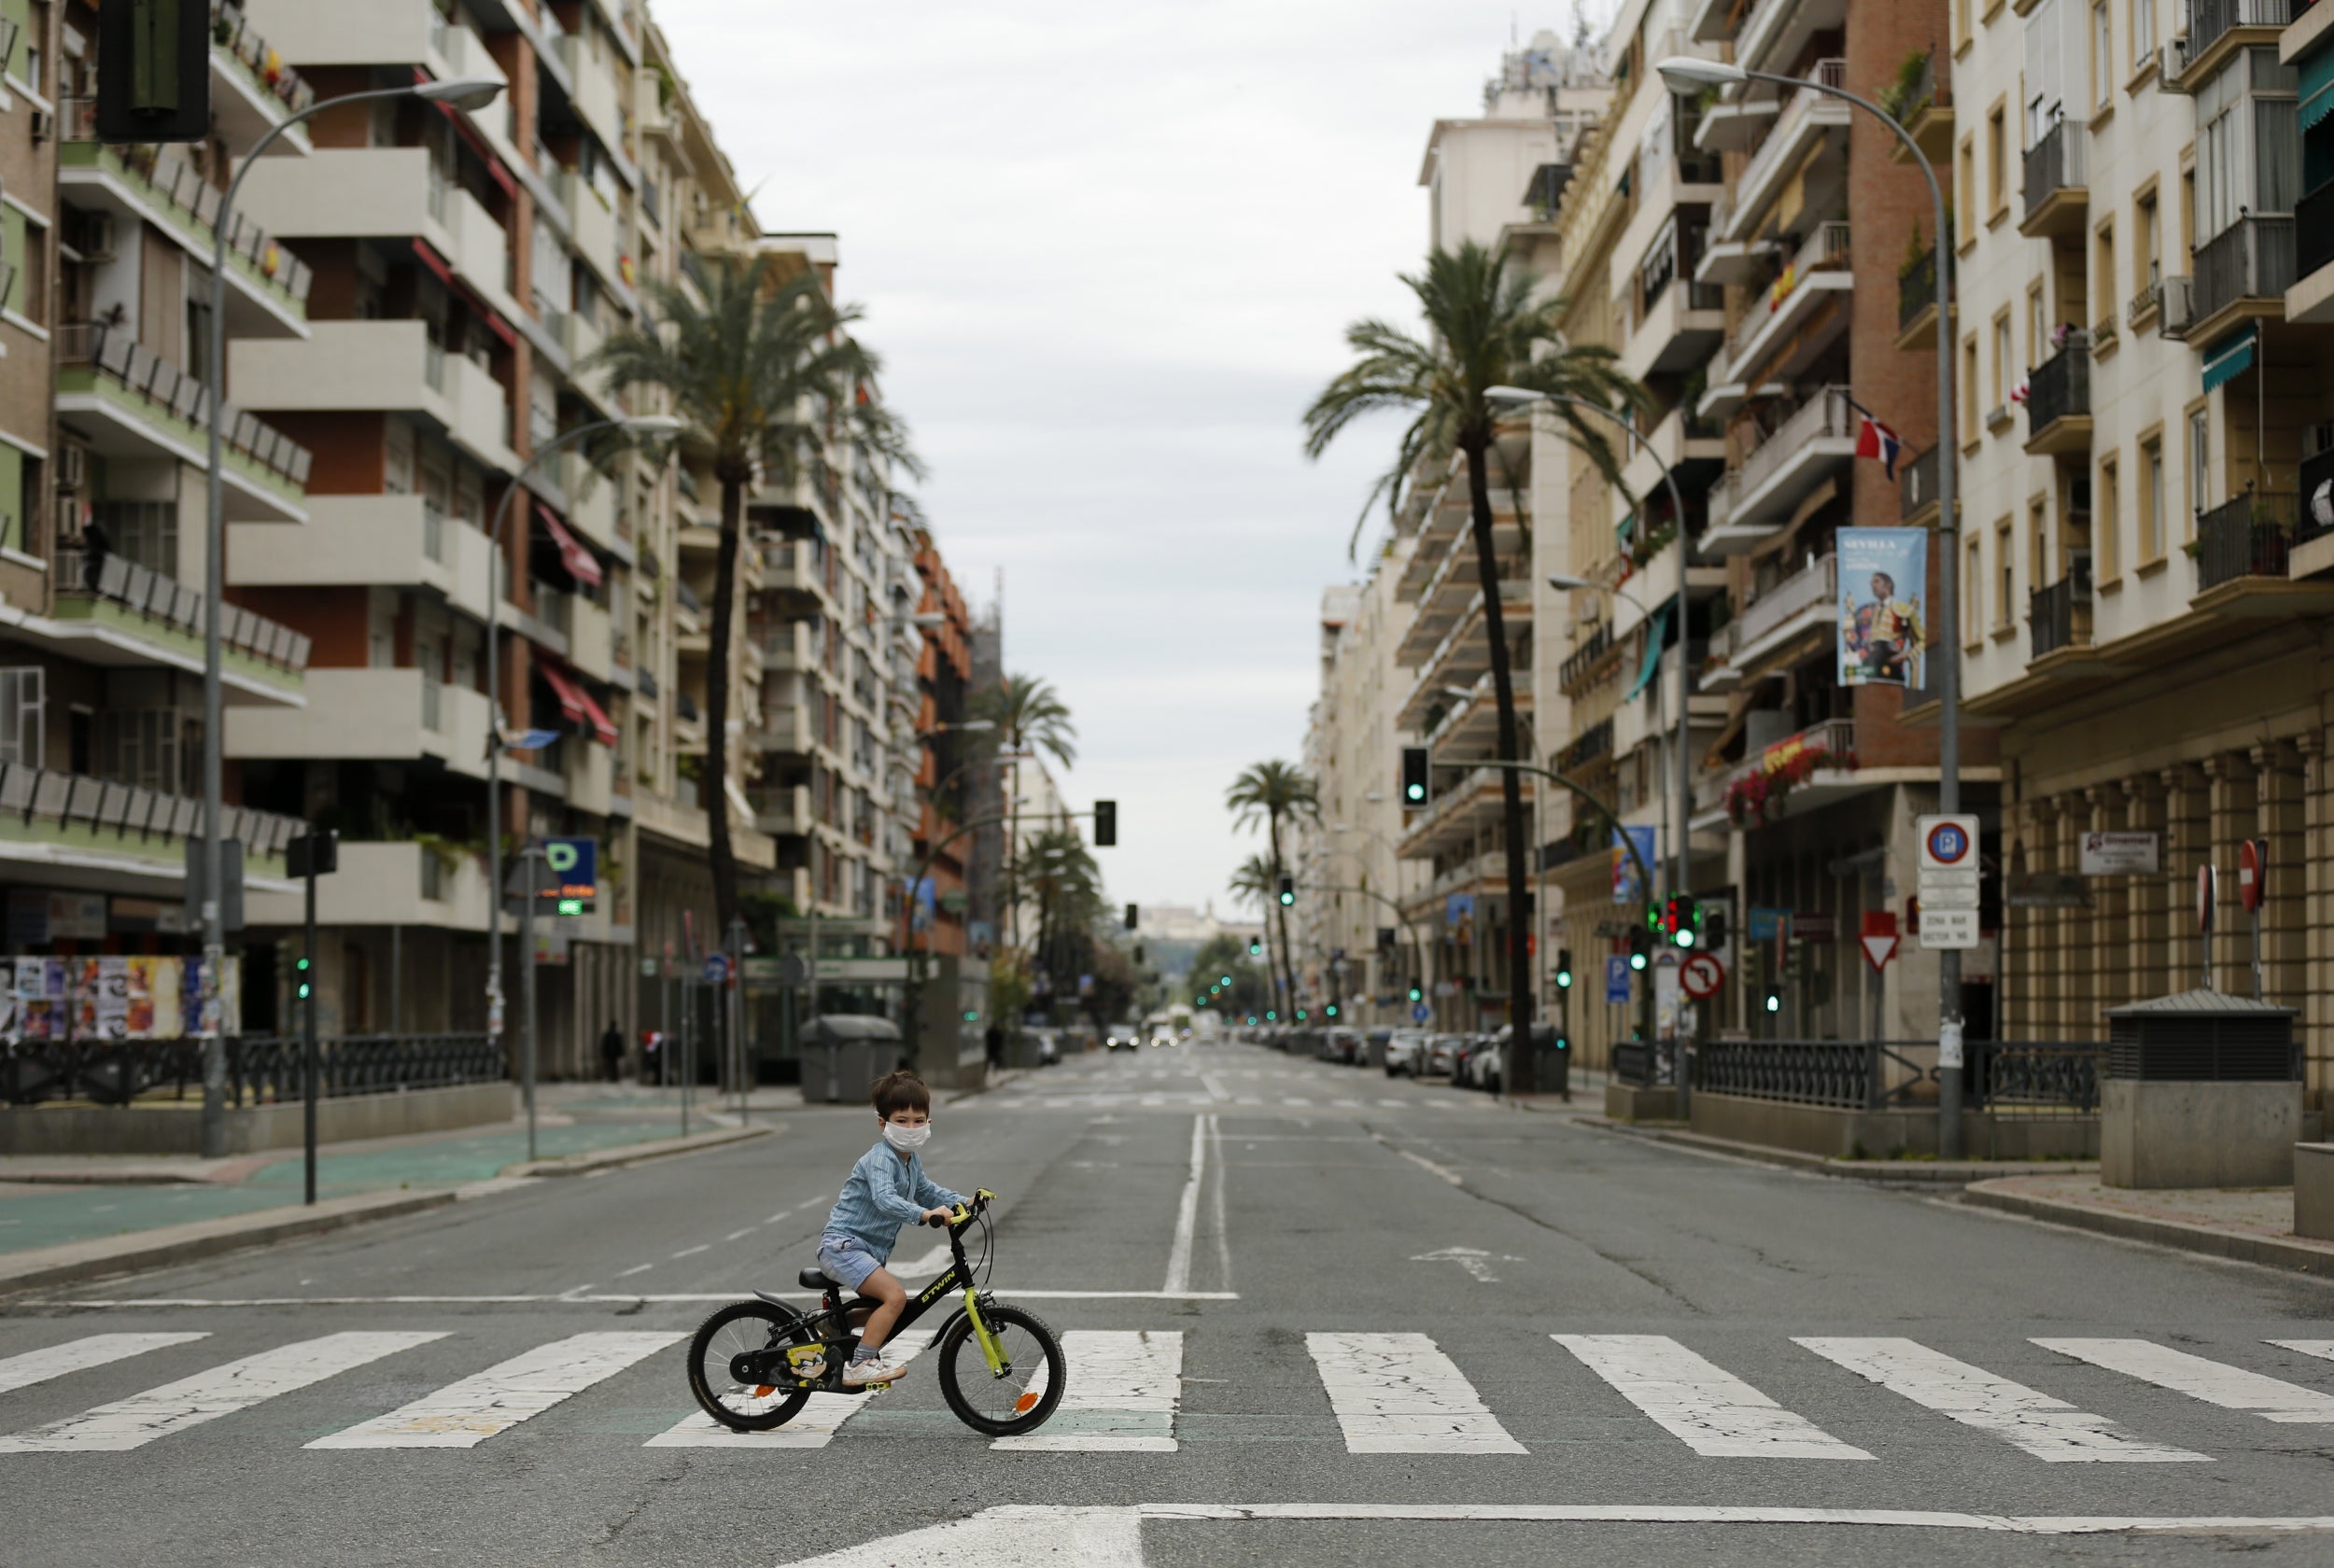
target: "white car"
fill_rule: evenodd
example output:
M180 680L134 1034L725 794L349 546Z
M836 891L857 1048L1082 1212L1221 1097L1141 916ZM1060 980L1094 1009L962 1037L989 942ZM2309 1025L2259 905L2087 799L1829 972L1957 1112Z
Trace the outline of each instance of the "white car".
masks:
M1388 1076L1408 1075L1415 1077L1427 1071L1429 1037L1424 1030L1398 1029L1393 1032L1385 1051L1385 1071Z

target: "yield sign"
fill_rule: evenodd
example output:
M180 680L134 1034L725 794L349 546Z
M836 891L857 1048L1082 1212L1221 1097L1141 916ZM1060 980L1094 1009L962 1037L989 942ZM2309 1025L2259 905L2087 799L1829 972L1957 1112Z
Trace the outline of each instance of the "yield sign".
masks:
M1896 952L1899 940L1897 935L1892 932L1882 934L1864 934L1858 940L1867 960L1876 974L1883 970Z

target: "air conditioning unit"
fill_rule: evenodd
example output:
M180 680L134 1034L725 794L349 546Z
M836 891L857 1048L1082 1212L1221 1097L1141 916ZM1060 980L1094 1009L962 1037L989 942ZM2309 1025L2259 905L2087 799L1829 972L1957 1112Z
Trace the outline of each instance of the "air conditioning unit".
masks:
M77 445L63 444L58 449L56 483L61 490L78 491L85 482L86 450Z
M2174 36L2159 47L2158 63L2158 82L2166 91L2182 91L2181 77L2186 68L2189 57L2189 38L2185 35Z
M53 139L55 133L55 118L53 112L44 109L34 109L29 118L29 125L32 140L36 144Z
M2167 276L2162 281L2162 297L2159 316L2159 332L2167 339L2184 340L2193 321L2192 303L2192 280L2186 276Z
M81 226L79 249L84 262L96 263L110 261L116 257L116 217L112 212L91 212L86 214Z

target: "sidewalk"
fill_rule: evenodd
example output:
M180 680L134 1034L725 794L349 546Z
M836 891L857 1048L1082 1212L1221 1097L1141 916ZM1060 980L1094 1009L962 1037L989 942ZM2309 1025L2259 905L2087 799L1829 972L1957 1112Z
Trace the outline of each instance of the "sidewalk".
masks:
M538 1091L537 1163L529 1167L526 1120L439 1133L322 1146L317 1158L317 1210L303 1206L304 1164L297 1148L220 1160L162 1156L0 1156L0 1290L55 1275L57 1267L130 1268L303 1233L302 1215L336 1225L454 1198L467 1191L490 1190L499 1178L553 1174L686 1152L774 1130L764 1113L800 1104L797 1097L757 1095L750 1104L750 1127L739 1127L733 1106L718 1110L694 1096L688 1139L680 1138L678 1092L617 1085L557 1085Z
M2012 1175L1973 1183L1961 1196L1971 1205L2207 1254L2334 1276L2334 1243L2294 1236L2292 1188L2140 1190L2106 1188L2094 1174Z

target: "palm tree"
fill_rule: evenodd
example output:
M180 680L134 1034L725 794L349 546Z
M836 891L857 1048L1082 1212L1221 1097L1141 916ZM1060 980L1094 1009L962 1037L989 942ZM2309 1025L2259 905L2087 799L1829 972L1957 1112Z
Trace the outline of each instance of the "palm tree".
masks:
M971 705L974 717L991 722L1005 754L1030 755L1034 748L1052 755L1066 770L1075 764L1076 733L1068 709L1048 681L1021 674L1007 674L994 686L977 693ZM1006 847L1006 881L1011 884L1019 852L1019 793L1018 790L1011 804ZM1005 904L1007 945L1017 940L1018 897Z
M1611 349L1567 343L1559 325L1568 306L1560 298L1538 298L1540 280L1527 270L1511 267L1505 246L1490 250L1470 240L1455 252L1435 251L1422 273L1401 278L1418 301L1428 333L1424 339L1376 318L1356 321L1345 333L1357 359L1324 388L1303 416L1306 454L1316 460L1355 419L1384 409L1411 413L1395 458L1370 493L1393 510L1413 476L1442 470L1454 453L1464 456L1497 709L1498 759L1523 762L1495 540L1489 472L1498 414L1486 395L1493 386L1517 386L1617 409L1647 406L1645 391L1616 369ZM1511 1019L1519 1044L1507 1067L1514 1090L1530 1092L1533 1062L1526 1042L1533 998L1527 953L1526 826L1517 771L1502 770ZM1567 437L1616 483L1620 468L1604 434L1578 406L1552 403Z
M1285 819L1300 816L1319 819L1318 783L1293 764L1274 759L1252 765L1238 776L1226 793L1226 806L1234 813L1235 829L1247 829L1261 818L1269 828L1270 880L1268 913L1277 919L1287 1009L1293 1014L1298 1001L1293 956L1287 934L1286 907L1277 902L1277 881L1289 869L1282 851L1282 830Z
M1261 855L1250 854L1234 871L1228 884L1229 890L1243 903L1252 903L1257 906L1267 945L1266 963L1268 991L1274 989L1270 978L1275 974L1272 924L1269 917L1277 894L1277 875L1272 861ZM1288 1001L1293 1019L1293 998Z
M687 439L710 445L722 501L707 675L705 790L716 909L724 931L738 916L739 897L727 801L731 651L736 618L737 577L746 492L756 482L786 489L807 474L821 477L821 444L835 440L869 461L885 461L921 478L923 469L908 446L905 428L871 393L880 360L848 333L861 313L832 303L815 272L780 281L766 254L750 260L724 256L702 273L703 303L674 281L653 277L643 285L649 307L642 320L612 335L587 363L618 392L636 385L659 388L695 429Z

